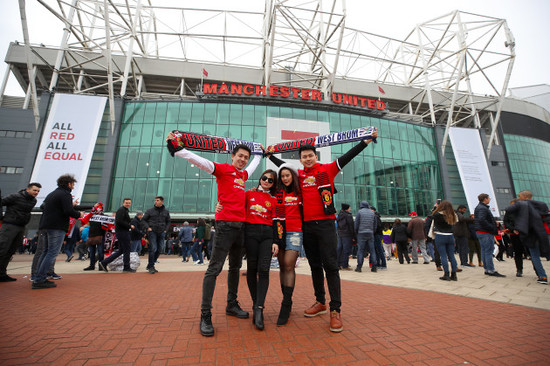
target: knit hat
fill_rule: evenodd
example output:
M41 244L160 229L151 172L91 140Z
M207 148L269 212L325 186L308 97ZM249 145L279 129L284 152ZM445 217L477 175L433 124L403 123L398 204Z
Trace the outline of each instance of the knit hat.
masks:
M342 210L344 210L344 211L349 209L350 207L350 205L345 203L342 203L341 206Z
M410 213L409 216L414 217L418 216L417 215L417 213L413 211L413 212Z
M137 211L136 216L139 216L144 214L143 211Z
M292 165L288 163L285 163L280 166L279 167L278 174L280 174L281 170L284 168L288 169L295 173L297 176L298 174L298 170Z

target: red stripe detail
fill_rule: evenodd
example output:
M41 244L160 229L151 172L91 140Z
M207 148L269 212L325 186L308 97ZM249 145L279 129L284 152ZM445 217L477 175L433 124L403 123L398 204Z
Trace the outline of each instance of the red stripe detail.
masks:
M320 136L319 135L318 133L310 132L297 131L285 130L281 130L281 139L286 140L294 140Z

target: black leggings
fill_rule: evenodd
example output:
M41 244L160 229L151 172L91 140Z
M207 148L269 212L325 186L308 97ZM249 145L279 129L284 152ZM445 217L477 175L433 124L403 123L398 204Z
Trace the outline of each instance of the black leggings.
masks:
M246 224L245 231L245 244L247 264L247 282L251 297L255 306L264 307L265 300L269 285L269 273L271 262L273 238L273 231L272 226L268 225L254 224Z
M404 263L404 258L409 264L410 260L408 254L408 242L406 241L398 241L396 242L398 253L399 263L402 264Z

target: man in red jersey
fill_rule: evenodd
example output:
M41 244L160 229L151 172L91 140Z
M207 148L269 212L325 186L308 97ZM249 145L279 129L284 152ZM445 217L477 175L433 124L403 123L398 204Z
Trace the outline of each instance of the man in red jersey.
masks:
M341 290L337 254L337 240L335 224L335 212L333 199L334 185L334 179L338 172L367 146L372 140L368 139L362 141L342 156L329 164L322 164L318 162L318 157L314 146L308 145L301 146L299 150L300 161L305 169L298 170L303 202L304 211L303 236L303 244L311 271L316 301L311 307L304 312L304 316L312 317L326 313L324 280L323 269L325 273L330 295L330 332L340 332L344 329L340 318L341 296ZM278 166L285 162L270 155L270 160ZM376 139L378 135L376 131L372 134L372 139Z
M244 222L246 217L245 202L245 182L257 167L261 159L260 155L256 155L254 159L245 170L251 154L250 148L245 145L238 145L233 149L231 157L232 163L216 163L201 157L183 148L177 151L169 141L175 138L171 132L167 138L170 154L184 158L206 172L215 176L218 189L218 202L223 208L215 216L215 238L210 261L204 276L201 310L200 332L204 336L214 336L214 329L211 319L212 300L217 277L222 270L226 258L229 254L228 288L226 314L245 319L249 317L249 313L241 309L237 300L237 295L239 280L239 273L242 263L242 253L244 237Z

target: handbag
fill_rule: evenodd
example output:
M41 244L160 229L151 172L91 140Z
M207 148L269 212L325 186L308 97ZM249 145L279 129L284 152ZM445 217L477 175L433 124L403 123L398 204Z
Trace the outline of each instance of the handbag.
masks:
M428 232L428 237L432 238L430 239L435 239L434 224L434 220L432 220L429 231Z
M97 245L102 244L103 240L103 236L95 236L93 237L89 237L87 241L86 240L86 245L90 246L94 246Z

